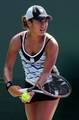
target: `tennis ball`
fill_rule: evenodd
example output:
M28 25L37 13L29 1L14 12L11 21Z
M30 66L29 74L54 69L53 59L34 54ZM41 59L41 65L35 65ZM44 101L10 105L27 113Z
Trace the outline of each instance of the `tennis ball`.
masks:
M31 96L30 95L28 92L24 92L21 96L20 99L23 100L21 101L25 103L30 101Z

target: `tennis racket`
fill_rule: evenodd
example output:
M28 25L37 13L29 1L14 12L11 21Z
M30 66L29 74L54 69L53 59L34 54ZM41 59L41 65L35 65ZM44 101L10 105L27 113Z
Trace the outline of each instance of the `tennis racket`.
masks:
M38 87L34 86L33 87L20 89L21 92L25 92L25 91L29 92L33 91L31 92L37 93L41 93L49 96L56 97L64 98L69 96L71 93L72 89L70 84L63 76L54 74L52 76L53 80L49 82L44 84L44 85L40 90Z

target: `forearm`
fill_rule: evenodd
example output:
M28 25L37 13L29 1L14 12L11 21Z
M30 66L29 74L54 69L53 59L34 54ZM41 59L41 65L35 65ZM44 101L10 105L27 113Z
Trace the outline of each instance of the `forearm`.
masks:
M50 75L53 68L55 62L53 62L52 58L50 61L50 59L46 61L45 60L44 68L38 80L37 85L38 87L39 85L39 89L41 85L42 87L46 82L48 78L49 74Z
M41 74L39 79L46 81L53 68L53 64L50 60L50 62L46 61L44 65L44 68L42 73Z
M12 77L13 79L12 74L13 73L11 68L5 67L4 70L4 77L6 88L10 94L14 97L20 96L22 93L18 91L21 87L17 85L15 85L12 81Z
M4 69L4 80L6 84L8 81L12 81L13 76L12 78L13 75L11 74L13 73L11 68L9 68L5 66Z

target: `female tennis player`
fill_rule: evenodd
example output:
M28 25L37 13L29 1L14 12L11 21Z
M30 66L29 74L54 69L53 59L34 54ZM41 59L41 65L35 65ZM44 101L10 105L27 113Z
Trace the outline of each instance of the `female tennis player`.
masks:
M36 5L32 5L34 6L29 7L24 16L22 16L22 23L25 30L19 33L12 37L12 38L10 41L4 68L4 75L6 86L7 89L10 94L15 97L20 96L21 96L22 92L18 90L22 87L13 84L13 69L16 59L18 51L21 58L22 63L25 74L25 87L28 88L34 85L40 88L46 83L51 81L52 79L52 75L51 73L52 71L57 73L58 74L59 74L55 65L56 63L57 58L59 49L58 44L54 37L48 33L46 32L48 27L48 21L53 18L50 16L42 6ZM52 120L54 114L58 105L60 98L57 98L42 94L43 93L35 93L32 97L31 101L29 103L25 103L25 112L28 120Z

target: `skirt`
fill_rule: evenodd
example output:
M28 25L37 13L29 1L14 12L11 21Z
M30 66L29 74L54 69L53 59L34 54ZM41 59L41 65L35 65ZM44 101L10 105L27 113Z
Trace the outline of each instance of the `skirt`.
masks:
M33 102L39 101L43 101L56 100L57 98L46 95L42 93L35 93L33 97L34 98L32 98L30 103ZM33 86L34 85L29 84L31 83L25 82L25 88L29 88Z

